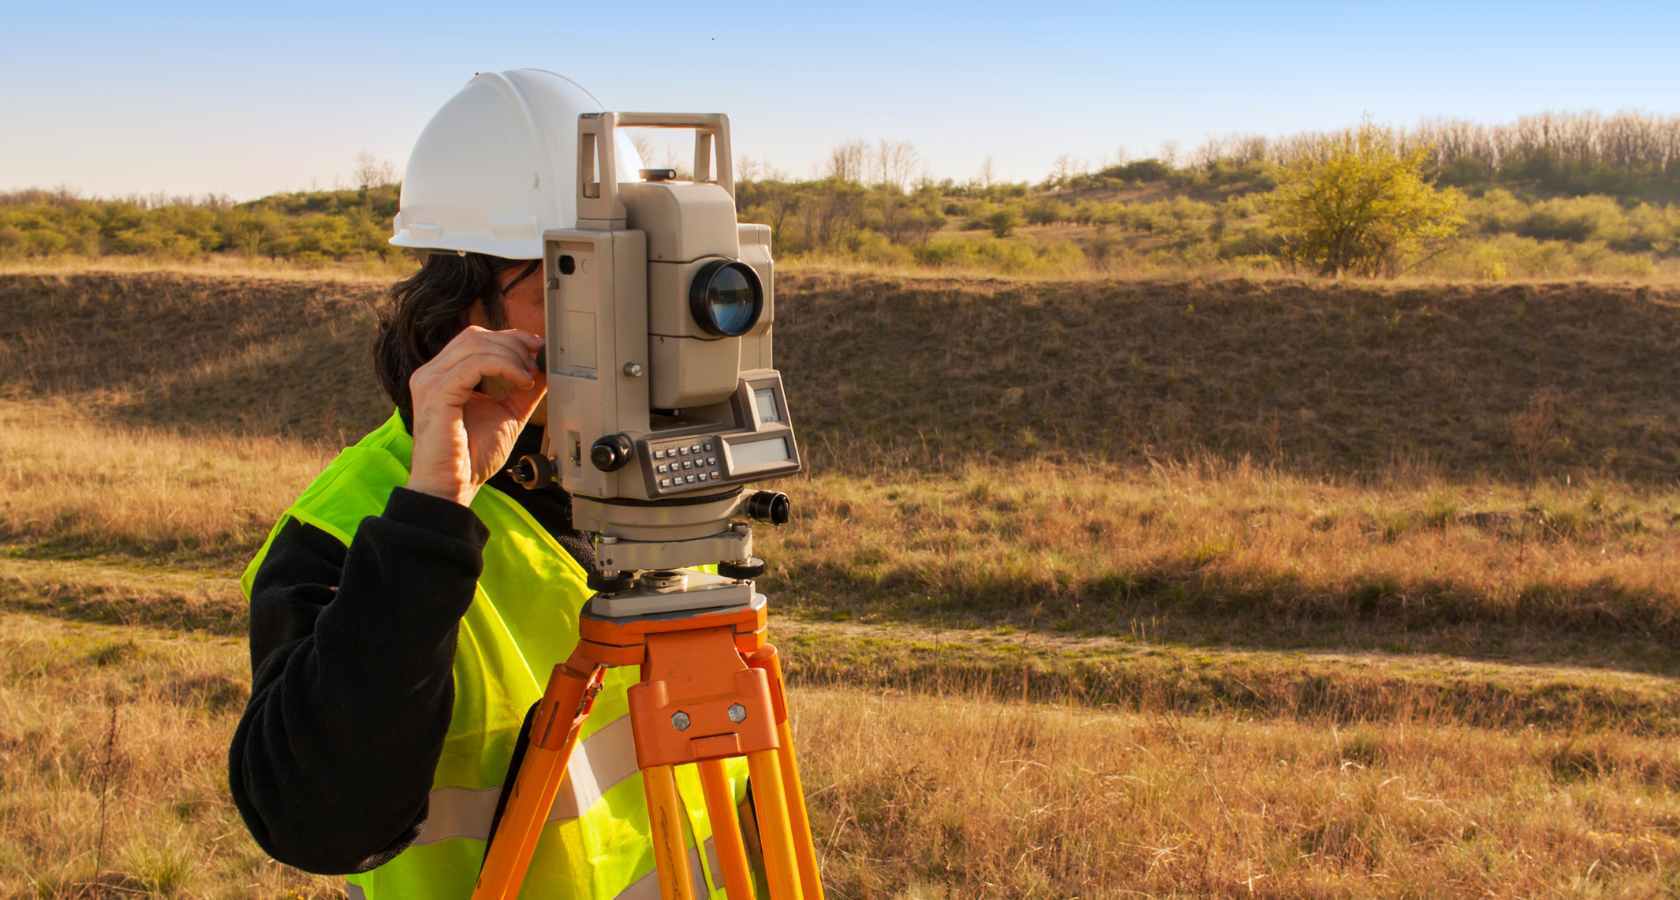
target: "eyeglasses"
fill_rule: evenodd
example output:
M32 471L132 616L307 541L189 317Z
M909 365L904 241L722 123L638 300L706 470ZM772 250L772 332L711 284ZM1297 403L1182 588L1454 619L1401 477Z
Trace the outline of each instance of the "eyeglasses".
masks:
M540 268L542 264L542 259L531 260L516 277L500 288L501 293L505 295L521 282Z

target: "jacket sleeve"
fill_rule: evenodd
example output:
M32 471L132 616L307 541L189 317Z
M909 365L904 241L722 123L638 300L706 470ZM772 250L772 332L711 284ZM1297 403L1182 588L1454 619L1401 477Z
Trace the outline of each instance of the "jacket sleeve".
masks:
M454 690L451 672L459 620L473 600L488 532L470 510L445 500L397 488L380 516L363 519L348 549L327 533L293 519L283 526L254 578L251 609L252 696L233 737L229 760L232 795L257 844L278 861L313 873L338 874L365 871L381 864L413 842L427 814L427 797L451 717Z

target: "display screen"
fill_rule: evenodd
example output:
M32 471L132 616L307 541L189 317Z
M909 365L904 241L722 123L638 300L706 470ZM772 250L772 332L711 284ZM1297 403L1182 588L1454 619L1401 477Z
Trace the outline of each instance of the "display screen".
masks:
M754 390L755 403L761 422L781 422L782 418L775 397L775 391L771 388L759 388Z
M778 439L731 445L732 470L737 473L773 466L790 461L792 455L786 437Z

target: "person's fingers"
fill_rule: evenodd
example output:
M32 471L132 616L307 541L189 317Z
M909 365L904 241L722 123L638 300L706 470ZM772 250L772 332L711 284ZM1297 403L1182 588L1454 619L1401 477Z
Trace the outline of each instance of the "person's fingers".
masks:
M410 386L416 410L437 407L462 407L489 382L499 384L504 391L526 387L535 377L528 364L502 348L488 348L482 352L463 356L446 369L426 373Z
M519 355L533 357L537 349L542 346L543 339L531 333L515 329L494 331L473 325L461 330L427 365L443 370L451 369L460 359L483 350L487 346L501 346Z
M539 373L530 387L512 392L501 402L519 421L522 429L546 397L546 373Z
M482 350L460 358L448 369L440 374L433 390L439 400L459 406L470 398L484 379L492 376L502 378L520 391L534 386L537 375L530 362L502 346L486 346Z

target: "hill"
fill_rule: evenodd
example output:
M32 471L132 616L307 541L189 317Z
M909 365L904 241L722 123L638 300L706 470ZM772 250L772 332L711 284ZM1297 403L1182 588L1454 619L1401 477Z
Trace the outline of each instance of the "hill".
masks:
M812 270L779 280L778 357L811 470L796 487L798 527L764 537L781 609L811 618L963 628L1053 628L1100 638L1135 636L1257 649L1404 648L1481 658L1571 662L1669 672L1662 642L1680 638L1680 592L1661 558L1680 536L1680 392L1680 295L1651 289L1580 284L1382 288L1289 281L1020 281L864 276ZM212 277L155 272L0 276L0 299L14 314L0 325L0 415L16 437L0 450L53 476L20 482L0 522L0 538L28 557L114 554L225 568L241 561L322 458L389 414L368 370L368 349L381 282ZM80 473L124 483L129 506L115 508ZM179 490L203 497L203 507L164 514ZM1278 660L1283 697L1304 683Z
M1125 466L1208 457L1250 461L1303 475L1371 478L1398 464L1460 477L1575 477L1672 485L1680 469L1680 290L1593 284L1382 286L1275 280L1020 281L892 277L812 271L783 275L778 282L778 350L803 438L819 468L865 474L886 469L952 471L970 463L1040 461ZM0 396L24 399L51 395L131 423L225 429L339 443L358 435L388 408L370 376L369 344L381 283L87 273L0 276L0 346Z

